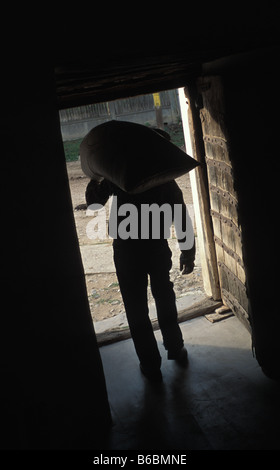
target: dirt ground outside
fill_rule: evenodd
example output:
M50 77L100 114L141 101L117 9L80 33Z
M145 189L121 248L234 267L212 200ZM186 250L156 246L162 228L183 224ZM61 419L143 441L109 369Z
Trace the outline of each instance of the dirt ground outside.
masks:
M75 221L84 268L88 296L91 313L96 332L101 332L115 328L127 328L126 316L113 262L112 240L108 239L104 240L92 240L87 237L86 228L91 218L86 215L86 210L75 210L76 205L85 204L85 191L89 180L82 172L79 161L67 162L67 167ZM204 295L199 254L197 249L194 272L188 275L181 275L179 268L179 260L180 252L174 232L169 244L173 254L173 264L170 276L173 283L178 305L178 310L200 299ZM193 205L189 175L184 175L176 180L183 192L184 198L195 227L193 212ZM150 287L148 288L148 293L150 316L155 318L156 314ZM108 203L105 208L109 216Z

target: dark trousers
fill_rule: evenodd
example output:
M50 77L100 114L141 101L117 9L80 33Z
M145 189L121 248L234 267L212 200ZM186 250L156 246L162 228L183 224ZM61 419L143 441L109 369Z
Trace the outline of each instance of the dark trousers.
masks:
M164 345L170 356L183 347L183 337L177 319L176 301L173 284L170 280L169 274L172 264L171 258L172 254L167 241L132 240L127 242L114 243L114 260L120 288L132 337L138 357L143 367L150 369L161 367L161 358L149 316L147 296L148 280L149 274L152 294L155 300L159 325L163 338Z

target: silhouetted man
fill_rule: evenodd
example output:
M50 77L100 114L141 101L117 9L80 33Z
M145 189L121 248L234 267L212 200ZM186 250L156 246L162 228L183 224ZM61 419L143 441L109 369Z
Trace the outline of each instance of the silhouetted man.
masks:
M131 334L140 363L141 372L149 379L153 381L162 381L161 358L149 316L147 296L148 276L150 277L151 290L155 300L159 325L168 359L174 360L183 365L187 365L187 351L184 347L183 337L178 322L175 293L169 275L172 264L172 254L167 241L167 229L174 220L179 245L181 249L180 266L181 273L191 273L194 267L195 251L195 242L192 225L183 198L182 192L175 181L171 181L138 194L129 194L106 180L99 182L91 180L87 187L86 194L87 206L98 203L104 206L110 196L114 195L109 222L109 234L114 238L113 247L116 272ZM156 209L154 221L152 208ZM178 215L182 214L178 224ZM159 208L166 209L160 212ZM177 229L176 224L176 212L177 216Z

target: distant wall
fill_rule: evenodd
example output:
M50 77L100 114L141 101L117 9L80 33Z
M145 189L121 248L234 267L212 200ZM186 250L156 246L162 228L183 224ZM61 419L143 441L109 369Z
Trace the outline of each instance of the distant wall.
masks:
M149 94L105 103L101 103L62 110L60 112L60 122L63 141L70 141L84 137L92 128L102 123L112 119L121 120L126 120L143 124L147 124L152 126L156 126L156 118L153 98L153 94ZM161 104L163 117L163 121L169 123L177 123L180 118L180 111L177 90L168 90L160 93Z

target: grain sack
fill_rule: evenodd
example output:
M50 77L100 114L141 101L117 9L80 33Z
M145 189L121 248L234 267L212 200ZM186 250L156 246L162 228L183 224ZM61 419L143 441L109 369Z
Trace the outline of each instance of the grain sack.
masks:
M80 159L83 172L92 179L107 179L124 191L131 193L139 193L174 179L188 172L200 164L157 132L145 126L135 123L113 120L94 127L85 137L80 146Z

